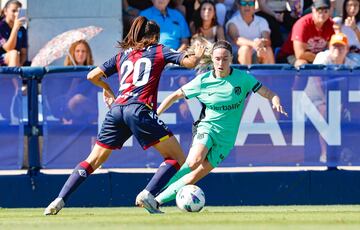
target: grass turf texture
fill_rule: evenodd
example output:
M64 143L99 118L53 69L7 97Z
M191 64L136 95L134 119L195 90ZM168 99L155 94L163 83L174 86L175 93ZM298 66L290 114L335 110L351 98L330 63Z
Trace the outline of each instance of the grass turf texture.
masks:
M264 229L268 230L275 229L314 229L319 230L324 229L328 230L333 229L360 229L360 205L352 206L334 205L336 206L247 206L225 207L206 207L201 213L185 213L174 207L166 207L162 209L167 214L157 215L150 215L144 209L136 208L65 208L56 216L42 216L43 209L0 209L0 229L52 229L99 229L103 230L110 229L183 229L195 230L204 229Z

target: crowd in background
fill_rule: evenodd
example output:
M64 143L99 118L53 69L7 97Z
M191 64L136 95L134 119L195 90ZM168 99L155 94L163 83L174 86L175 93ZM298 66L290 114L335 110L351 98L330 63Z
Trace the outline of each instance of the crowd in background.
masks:
M190 45L199 40L210 44L223 39L228 40L233 45L234 57L233 63L249 65L255 63L261 64L288 63L296 66L313 63L317 54L329 48L330 37L335 33L343 33L348 39L348 57L356 63L360 63L360 31L359 0L238 0L123 0L123 35L125 36L133 19L137 16L141 15L157 22L161 29L160 43L179 51L186 50ZM27 33L24 27L25 18L19 16L21 4L18 0L8 0L1 11L0 28L0 66L22 66L28 64L27 55ZM76 57L67 57L66 63L72 60Z

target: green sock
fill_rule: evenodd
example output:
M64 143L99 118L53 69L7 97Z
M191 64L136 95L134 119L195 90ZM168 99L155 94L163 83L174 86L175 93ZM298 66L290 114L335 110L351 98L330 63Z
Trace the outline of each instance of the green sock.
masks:
M172 184L165 190L159 194L156 198L160 205L161 204L168 202L175 199L176 197L177 192L184 186L187 184L184 181L183 177L181 178Z
M185 175L191 172L191 170L188 164L188 163L185 162L179 170L169 181L165 186L164 188L166 188Z

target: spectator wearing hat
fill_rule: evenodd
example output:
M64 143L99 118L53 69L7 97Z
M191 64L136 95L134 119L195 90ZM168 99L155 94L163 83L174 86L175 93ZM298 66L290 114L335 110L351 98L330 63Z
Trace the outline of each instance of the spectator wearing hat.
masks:
M331 36L334 34L333 23L330 17L330 0L314 0L312 7L312 13L302 17L295 23L291 32L287 40L283 45L277 57L277 61L283 63L289 63L298 66L304 64L313 63L316 54L326 49Z
M349 50L349 46L348 39L345 34L339 33L332 35L329 44L329 49L318 53L315 58L313 64L334 65L346 65L350 67L355 67L356 63L350 59L346 57ZM323 83L321 77L309 77L307 84L304 90L312 102L317 108L322 115L325 120L327 115L326 107L326 99L324 87L326 84ZM319 135L320 151L319 162L326 163L327 161L327 146L325 141L321 135Z

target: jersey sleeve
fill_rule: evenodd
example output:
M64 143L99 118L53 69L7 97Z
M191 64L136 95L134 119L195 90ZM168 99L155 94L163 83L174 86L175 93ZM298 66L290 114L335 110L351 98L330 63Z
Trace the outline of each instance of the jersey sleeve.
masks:
M200 95L201 91L201 83L202 75L196 76L193 80L181 87L181 89L184 94L186 99L189 99L197 96Z
M255 77L251 75L247 75L247 82L246 80L247 86L247 91L249 92L251 91L255 93L262 87L262 83L259 82Z
M169 63L178 64L179 66L181 62L185 55L184 53L180 52L177 51L165 46L163 46L163 53L166 64Z
M117 66L116 68L117 61L119 57L119 53L108 60L100 66L99 67L103 72L105 75L105 77L108 77L117 72Z

